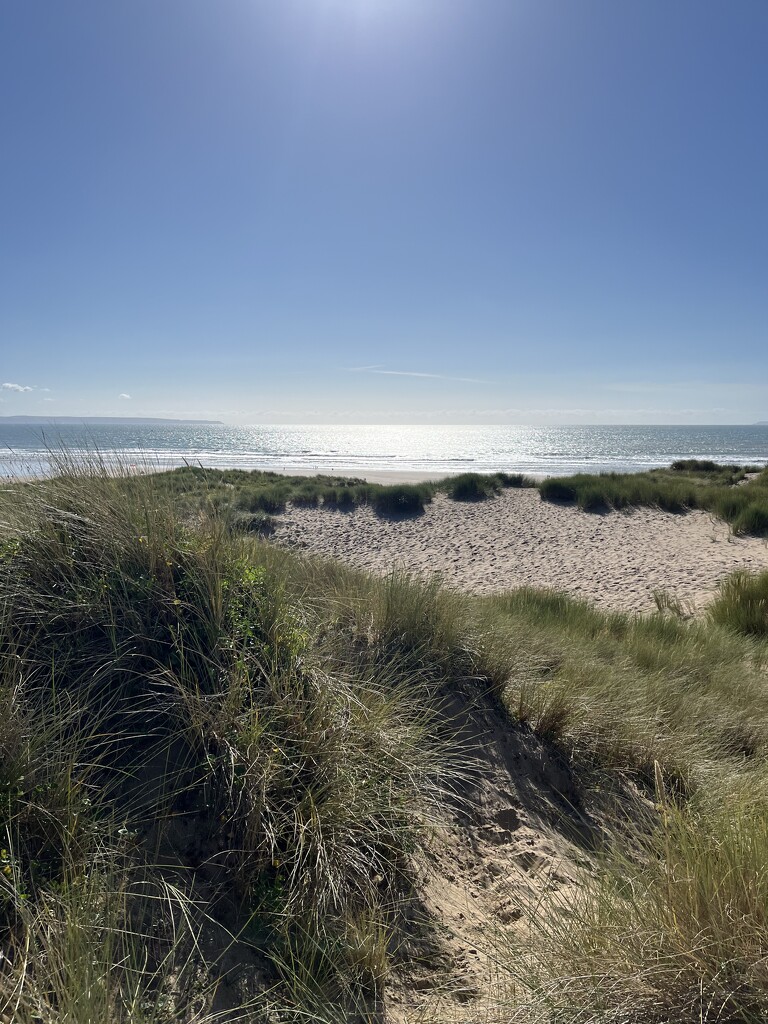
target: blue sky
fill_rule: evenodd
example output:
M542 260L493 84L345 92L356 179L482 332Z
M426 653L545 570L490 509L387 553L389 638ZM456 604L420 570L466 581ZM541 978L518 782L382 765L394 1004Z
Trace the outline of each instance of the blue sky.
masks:
M231 422L745 422L768 419L768 4L763 0L635 0L83 0L6 0L0 9L0 414L216 417Z

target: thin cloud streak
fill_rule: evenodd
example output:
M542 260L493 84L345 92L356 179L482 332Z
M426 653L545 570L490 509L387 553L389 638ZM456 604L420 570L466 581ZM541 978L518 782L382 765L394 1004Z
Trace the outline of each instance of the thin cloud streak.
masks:
M347 372L366 373L381 375L411 377L481 384L485 385L491 382L482 379L459 377L447 375L423 372L409 371L400 371L381 369L380 364L371 366L347 368Z
M22 392L29 392L35 389L33 387L20 385L15 383L7 382L0 384L0 389L21 393Z

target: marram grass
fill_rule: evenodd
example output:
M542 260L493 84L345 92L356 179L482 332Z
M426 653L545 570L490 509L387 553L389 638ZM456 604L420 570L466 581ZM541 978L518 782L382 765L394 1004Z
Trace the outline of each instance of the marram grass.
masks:
M755 467L724 466L706 461L684 460L673 464L670 469L635 473L578 474L566 477L551 477L541 482L539 489L543 500L578 504L581 509L592 512L642 506L657 507L672 513L682 513L691 509L703 509L728 522L734 533L768 536L768 469L759 470Z
M324 994L342 1015L347 1001L364 1001L382 984L379 967L358 953L369 925L372 936L396 924L399 904L410 892L408 854L433 816L452 768L434 687L416 671L423 655L397 647L394 604L380 624L365 621L366 633L340 632L297 599L284 573L259 564L259 550L237 540L215 520L191 530L147 480L73 476L5 492L1 514L5 525L0 567L0 647L4 705L0 822L3 844L0 929L13 956L0 971L0 1006L15 1005L18 993L45 987L52 957L36 955L17 969L21 950L32 948L41 914L71 889L93 875L104 858L124 858L127 877L140 870L166 886L179 873L204 870L205 890L227 892L224 915L214 922L258 946L262 973L285 993L284 965L302 934L323 950ZM135 1019L116 1008L137 986L162 987L182 968L159 949L139 981L131 972L103 978L105 1019ZM168 994L180 1014L187 993ZM123 935L126 929L114 915L108 932Z
M634 779L650 808L631 843L606 844L599 867L555 909L548 899L531 915L529 943L498 954L522 1001L499 1011L502 1019L567 1021L758 1021L766 1012L765 940L768 848L768 710L765 634L759 629L764 580L739 576L726 583L708 621L684 621L670 608L648 618L605 613L558 594L526 590L486 599L469 598L396 573L382 580L319 559L299 558L233 530L212 499L207 510L168 479L111 475L95 465L88 474L65 469L58 479L4 488L0 500L0 1019L28 1024L241 1020L379 1020L406 910L418 894L410 857L441 819L443 794L467 768L442 704L458 682L492 692L510 715L562 752L585 787L613 774ZM239 982L222 984L236 961Z

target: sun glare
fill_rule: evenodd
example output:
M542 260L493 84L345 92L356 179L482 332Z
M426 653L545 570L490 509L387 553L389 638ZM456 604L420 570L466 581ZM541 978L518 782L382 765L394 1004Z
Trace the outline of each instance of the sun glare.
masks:
M396 21L411 20L421 13L418 6L414 4L413 0L320 0L322 8L336 16L349 17L362 24L398 20Z

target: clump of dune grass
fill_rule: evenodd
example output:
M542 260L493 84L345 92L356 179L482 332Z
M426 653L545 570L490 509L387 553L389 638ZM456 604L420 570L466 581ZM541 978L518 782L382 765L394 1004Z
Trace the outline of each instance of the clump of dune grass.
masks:
M360 505L369 503L376 492L376 488L365 484L343 484L324 488L322 492L323 506L330 507L342 510L351 510Z
M532 478L520 473L514 473L498 472L493 475L499 483L502 488L533 488L537 486L536 481Z
M719 625L662 614L647 616L601 611L584 602L559 593L526 589L482 599L477 606L498 657L506 646L510 669L505 698L512 713L585 764L631 771L650 782L655 761L686 790L700 785L714 763L726 775L741 773L768 758L768 697L764 686L768 649Z
M451 769L433 676L419 671L430 654L420 638L434 632L429 650L438 651L440 617L422 603L423 633L411 637L421 618L413 613L402 633L395 624L407 608L383 588L381 609L349 636L341 621L296 599L306 582L290 581L300 563L259 558L262 550L236 538L217 517L192 527L150 479L69 472L1 495L0 640L6 714L0 830L7 837L1 868L8 899L0 907L16 948L33 948L35 927L57 893L91 874L92 846L107 842L106 820L130 839L129 871L157 861L184 871L204 869L208 885L229 893L237 906L234 923L261 956L262 968L287 1000L298 950L319 950L312 991L342 1018L348 1009L376 998L383 981L383 937L398 927L398 907L410 891L408 855L425 823L431 821ZM29 966L26 987L44 986L48 960ZM0 994L11 998L19 979L0 973ZM134 1019L111 1006L105 988L105 1019ZM177 823L187 818L196 822L192 838Z
M733 532L737 534L749 534L759 536L768 536L768 504L764 497L759 500L751 501L736 517L732 523Z
M374 493L372 499L372 507L378 515L397 517L415 516L424 513L425 505L432 500L432 490L429 486L419 485L399 484L388 486L381 486Z
M458 501L479 501L497 496L502 489L536 487L535 481L521 474L513 474L502 472L487 474L469 472L449 477L437 483L436 488L446 493L449 498Z
M577 504L581 509L592 512L643 506L679 513L692 509L702 509L711 512L729 523L734 533L768 536L768 470L756 473L749 479L747 472L753 473L755 467L724 466L704 460L683 460L676 463L668 470L654 470L643 473L629 473L577 474L565 477L551 477L541 482L539 488L542 500Z
M292 493L291 502L294 506L302 507L317 507L320 501L320 495L313 486L307 486L298 489Z
M690 472L711 474L716 473L721 473L729 468L717 463L713 460L697 459L687 459L677 460L672 463L670 469L676 472Z
M573 478L569 477L557 478L559 477L547 477L541 484L539 488L540 494L542 499L547 501L569 503L576 501L578 492L576 482Z
M495 477L472 473L464 473L449 479L446 485L446 492L451 499L459 501L477 501L496 496L501 488L501 484Z
M232 510L227 514L225 522L230 530L245 534L254 534L266 537L274 533L278 522L275 517L262 511L249 512L244 510Z
M375 485L369 485L357 478L351 477L320 475L310 477L285 475L269 471L220 470L198 466L185 466L174 470L153 474L155 490L173 501L178 512L213 512L219 515L228 515L232 512L261 513L275 515L283 513L289 504L314 508L323 502L330 507L351 506L367 502Z
M549 501L574 502L586 512L609 508L619 509L631 506L655 506L671 512L680 512L696 505L695 486L680 480L657 479L648 474L629 474L608 473L600 475L578 474L568 477L545 479L539 488L542 499Z
M739 626L759 605L765 580L740 574L724 583L710 620L687 620L662 600L660 614L645 617L604 612L564 595L527 589L480 602L495 647L507 642L511 669L505 698L512 712L546 740L562 748L583 780L618 772L633 779L654 806L655 824L628 821L602 852L599 866L577 887L532 905L529 941L499 954L516 984L529 993L517 1013L564 1021L686 1022L763 1020L768 1006L768 983L762 938L768 904L765 865L768 854L768 704L765 687L768 647L757 631Z
M232 528L250 532L270 532L268 526L260 530L246 515L280 515L289 505L349 511L364 505L371 507L376 515L391 517L419 515L437 492L443 492L455 500L466 501L496 496L502 488L535 487L535 482L521 474L498 473L492 474L469 473L430 483L385 485L368 483L353 477L319 475L311 477L283 475L274 472L208 469L200 467L187 466L154 475L157 490L173 499L180 513L213 512L228 519Z
M725 579L720 585L718 595L709 608L709 616L712 622L743 634L759 637L768 637L768 572L754 574L744 571L737 571Z
M741 804L706 810L681 808L658 790L656 803L657 825L652 831L636 837L637 847L631 859L621 850L611 849L598 872L585 880L581 887L554 899L549 915L536 914L531 923L531 940L526 949L515 950L518 970L531 992L533 1005L546 1010L548 1018L566 1021L651 1021L684 1024L731 1021L758 1024L768 1014L768 966L763 940L768 919L768 812Z
M277 485L255 489L242 489L238 493L233 505L236 509L252 513L260 512L274 514L284 512L290 491Z

